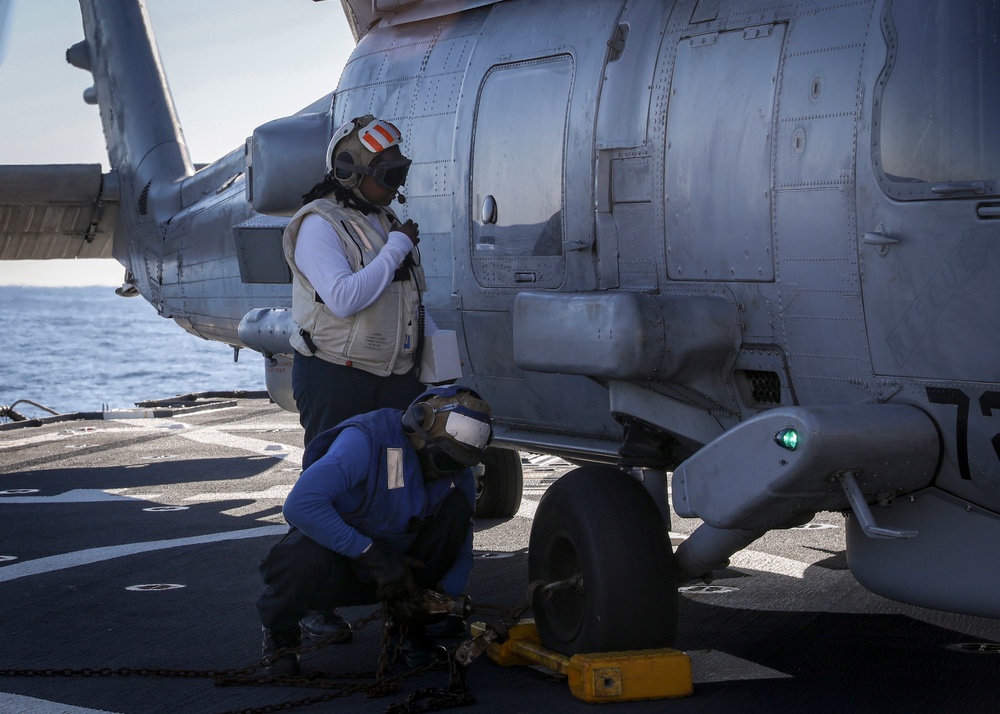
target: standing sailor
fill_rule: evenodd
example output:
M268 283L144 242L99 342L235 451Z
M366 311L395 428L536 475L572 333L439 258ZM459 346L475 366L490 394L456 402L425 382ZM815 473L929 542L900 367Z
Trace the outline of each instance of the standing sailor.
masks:
M285 229L282 246L293 275L293 316L300 330L290 338L294 349L293 392L307 444L318 434L352 416L385 407L403 409L422 391L415 359L423 331L434 332L432 320L422 314L421 293L427 288L416 245L419 241L418 225L411 220L401 224L388 206L399 194L411 163L400 151L401 132L391 123L368 115L350 120L334 133L327 150L327 175L304 197L305 203Z

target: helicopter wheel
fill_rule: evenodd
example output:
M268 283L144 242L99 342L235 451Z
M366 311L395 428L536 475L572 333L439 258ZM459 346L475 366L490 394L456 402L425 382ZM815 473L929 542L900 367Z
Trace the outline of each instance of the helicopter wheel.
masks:
M484 452L482 462L486 471L476 479L476 497L475 516L482 518L509 518L514 516L520 508L523 488L523 473L519 451L490 447Z
M572 470L551 485L538 504L530 536L528 564L533 613L543 645L565 655L672 646L676 635L678 602L675 562L661 514L642 484L613 467L588 466Z

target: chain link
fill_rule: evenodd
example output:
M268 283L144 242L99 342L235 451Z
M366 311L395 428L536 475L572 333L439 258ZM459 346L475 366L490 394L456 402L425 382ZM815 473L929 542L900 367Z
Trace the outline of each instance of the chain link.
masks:
M324 694L292 701L228 711L219 714L264 714L290 710L361 693L367 698L381 698L400 692L403 680L445 668L441 662L424 665L390 677L388 673L400 658L402 642L406 633L406 626L402 625L395 646L390 635L389 610L383 602L382 607L359 620L352 628L356 634L377 618L383 620L378 662L375 672L350 672L332 673L320 671L293 677L273 677L257 673L279 657L291 653L305 654L332 644L329 639L304 647L281 648L263 660L238 669L206 670L171 668L128 668L0 669L0 677L136 677L211 678L216 686L255 686L272 685L320 688L334 690ZM462 663L454 656L460 644L448 652L449 682L447 686L418 690L407 696L405 701L387 706L386 714L416 714L475 704L475 699L467 684L466 667L470 662ZM475 613L504 615L494 631L502 637L528 608L527 604L514 608L483 604L471 608Z
M407 696L403 702L391 705L386 710L386 714L415 714L442 710L475 704L475 697L468 687L465 667L453 656L454 652L449 652L448 660L450 677L448 686L444 688L438 687L418 690ZM421 703L422 699L427 701Z

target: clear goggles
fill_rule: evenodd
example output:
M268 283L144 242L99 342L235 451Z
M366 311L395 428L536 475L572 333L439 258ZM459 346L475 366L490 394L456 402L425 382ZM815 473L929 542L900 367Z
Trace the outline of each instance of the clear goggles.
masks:
M441 411L449 411L444 427L445 431L455 442L479 451L484 450L490 442L492 434L491 425L487 417L479 412L467 409L459 405L446 407Z
M432 431L427 445L428 453L437 468L443 471L457 470L458 468L472 466L480 462L482 454L492 440L492 430L489 415L455 404L449 404L435 409L435 413L447 412L447 416L442 425L436 424Z

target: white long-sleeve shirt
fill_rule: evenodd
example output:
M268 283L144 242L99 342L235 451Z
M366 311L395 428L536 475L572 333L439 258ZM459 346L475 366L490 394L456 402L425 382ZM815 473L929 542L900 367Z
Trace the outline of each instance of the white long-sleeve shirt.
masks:
M404 232L390 231L385 246L373 261L354 273L350 268L340 238L328 221L316 214L310 214L303 219L295 248L295 262L327 307L338 317L347 318L372 304L382 293L405 258L414 246ZM369 221L381 232L378 221L370 214Z
M351 270L340 238L330 223L318 214L309 214L302 221L295 247L295 263L331 312L341 318L347 318L369 306L381 295L406 257L415 246L407 235L399 231L390 231L385 245L373 261L356 272ZM425 314L425 334L432 334L438 330L429 314ZM381 234L382 229L374 213L366 217Z

